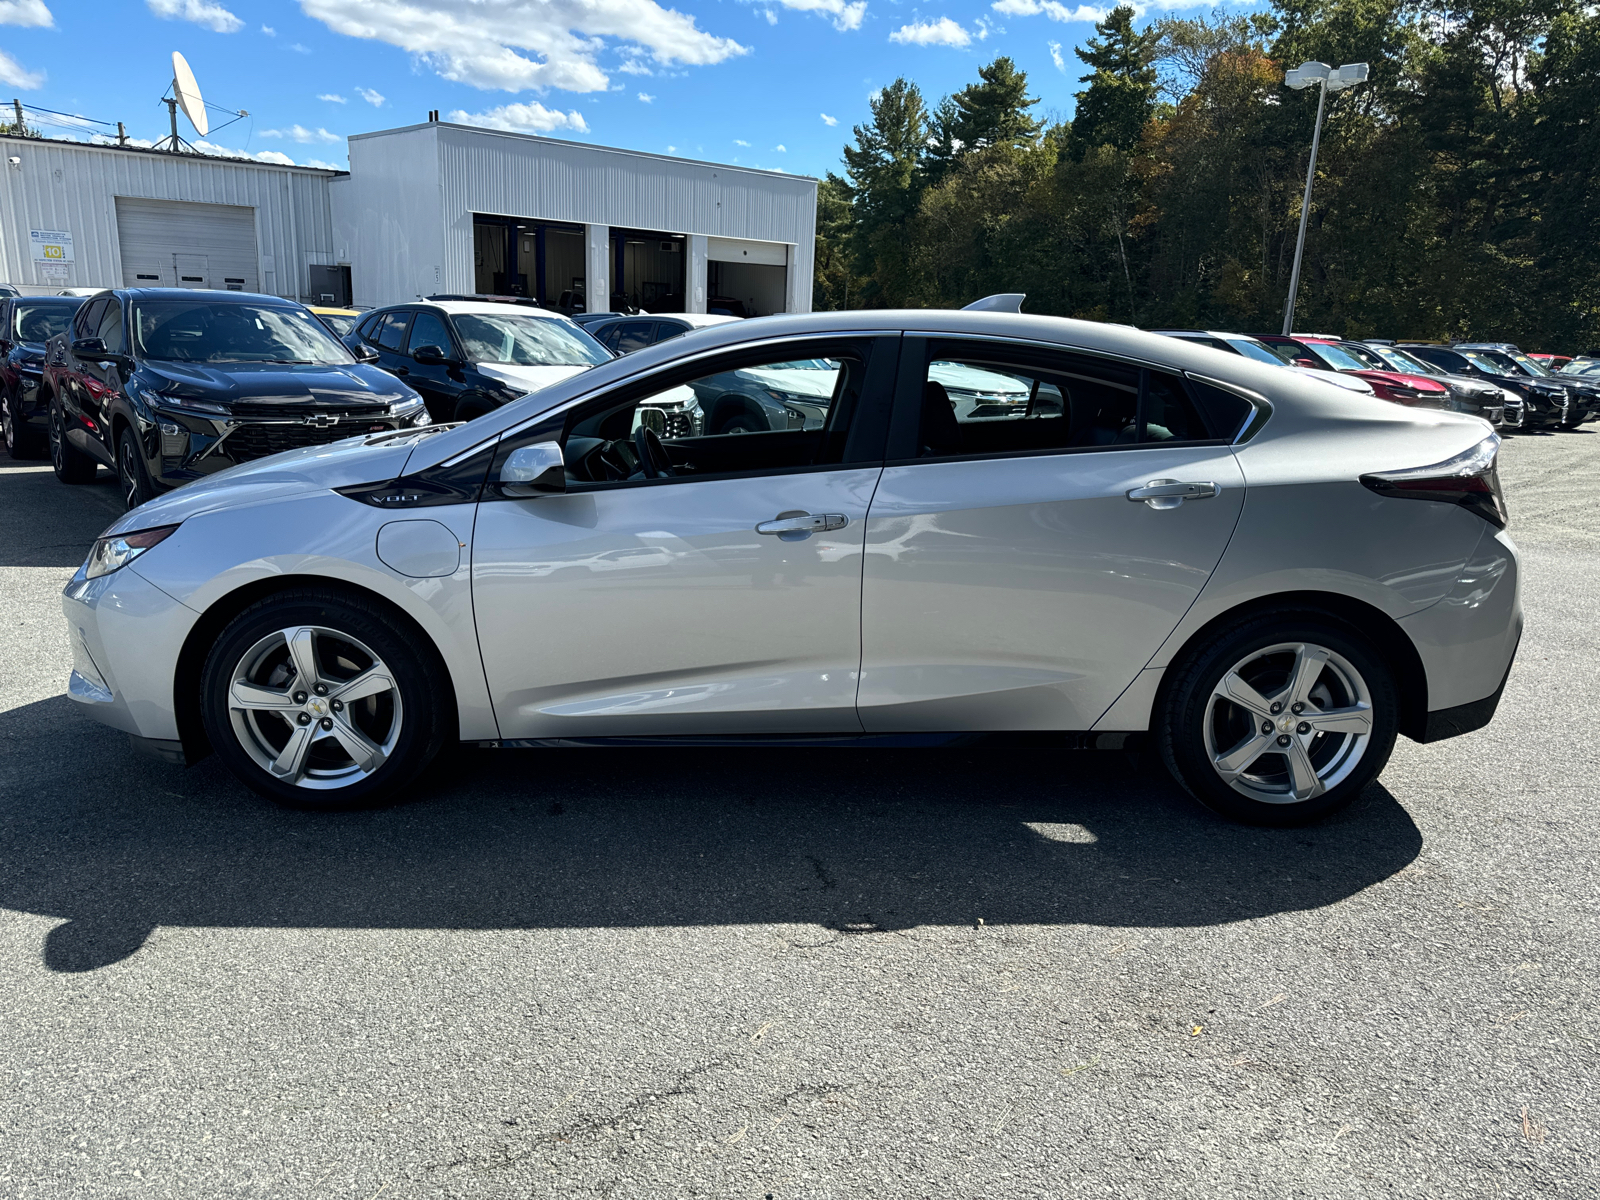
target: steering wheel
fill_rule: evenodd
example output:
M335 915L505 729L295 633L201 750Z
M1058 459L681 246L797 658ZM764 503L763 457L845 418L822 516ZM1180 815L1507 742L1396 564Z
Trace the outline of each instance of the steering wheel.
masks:
M640 425L634 432L633 443L638 461L639 467L647 479L672 476L674 472L670 460L658 435L646 425Z

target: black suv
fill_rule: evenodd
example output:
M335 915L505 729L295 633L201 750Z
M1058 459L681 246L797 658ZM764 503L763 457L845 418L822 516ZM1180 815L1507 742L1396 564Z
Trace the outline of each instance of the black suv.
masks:
M0 426L7 449L14 459L43 458L47 447L47 409L39 401L46 342L54 335L67 330L83 300L79 297L45 296L0 298Z
M1558 428L1569 420L1570 401L1566 387L1504 369L1503 365L1474 351L1444 347L1436 344L1401 342L1398 348L1451 374L1484 380L1522 397L1523 403L1523 428Z
M368 312L345 339L346 345L365 355L421 393L435 421L465 421L614 357L610 352L568 317L529 303L442 298L389 306Z
M116 469L130 509L162 491L241 463L291 449L325 444L359 434L430 423L420 396L392 376L355 358L303 305L268 295L189 289L117 289L86 298L69 328L48 340L39 402L47 406L50 450L56 474L65 483L92 481L97 462Z
M1557 374L1532 359L1515 345L1504 343L1453 343L1453 348L1461 352L1473 352L1496 363L1505 369L1506 373L1538 380L1547 386L1561 386L1566 388L1570 399L1569 411L1563 428L1574 429L1583 422L1600 417L1600 386L1593 382Z

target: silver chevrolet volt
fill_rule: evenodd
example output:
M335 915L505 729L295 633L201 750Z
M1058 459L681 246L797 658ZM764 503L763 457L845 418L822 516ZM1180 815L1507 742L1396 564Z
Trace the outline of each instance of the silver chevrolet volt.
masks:
M448 742L519 748L649 740L925 744L985 734L1109 748L1145 739L1189 793L1225 816L1279 826L1315 820L1349 801L1381 772L1398 733L1426 742L1478 729L1492 719L1522 631L1517 564L1496 469L1498 439L1482 420L1340 392L1268 364L1130 328L997 311L905 311L775 317L714 326L601 365L464 424L351 438L246 464L143 504L106 530L64 593L74 659L69 695L144 750L178 763L214 752L251 788L285 804L332 808L375 803L406 787ZM772 390L787 427L717 432L669 419L691 394L715 406L713 379L775 379L800 362L824 385L802 406ZM1005 378L1005 405L961 405L941 380Z

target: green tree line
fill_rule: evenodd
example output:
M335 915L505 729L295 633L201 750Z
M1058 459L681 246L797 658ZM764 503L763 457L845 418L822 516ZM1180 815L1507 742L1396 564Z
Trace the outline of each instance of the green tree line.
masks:
M883 89L819 191L815 308L952 307L995 292L1027 292L1029 311L1140 325L1276 331L1282 322L1317 103L1317 89L1289 90L1283 72L1305 60L1370 63L1369 83L1329 95L1296 311L1295 327L1356 337L1483 338L1571 352L1600 346L1600 10L1577 0L1274 0L1267 11L1163 19L1136 29L1132 8L1115 8L1076 53L1085 68L1072 121L1042 120L1024 74L1005 56L980 69L978 81L932 106L904 77Z

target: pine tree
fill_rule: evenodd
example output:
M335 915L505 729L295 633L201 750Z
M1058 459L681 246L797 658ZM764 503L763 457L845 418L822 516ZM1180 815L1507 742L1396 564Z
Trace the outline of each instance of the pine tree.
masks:
M995 145L1023 147L1037 143L1043 124L1026 111L1040 101L1027 95L1027 77L1010 58L1003 55L978 71L981 79L942 101L932 119L926 173L930 183L938 183L962 154Z
M1134 9L1122 4L1094 26L1098 36L1073 52L1093 71L1079 79L1091 86L1076 95L1077 107L1072 127L1075 141L1082 148L1108 144L1126 152L1136 146L1154 107L1158 75L1152 61L1157 37L1152 32L1138 33L1133 28Z
M856 218L851 250L858 267L872 277L874 287L862 298L864 303L898 302L905 296L906 229L919 204L923 186L921 163L928 136L928 114L919 88L903 78L898 78L870 100L871 122L853 127L855 145L844 147L846 177L844 193Z

